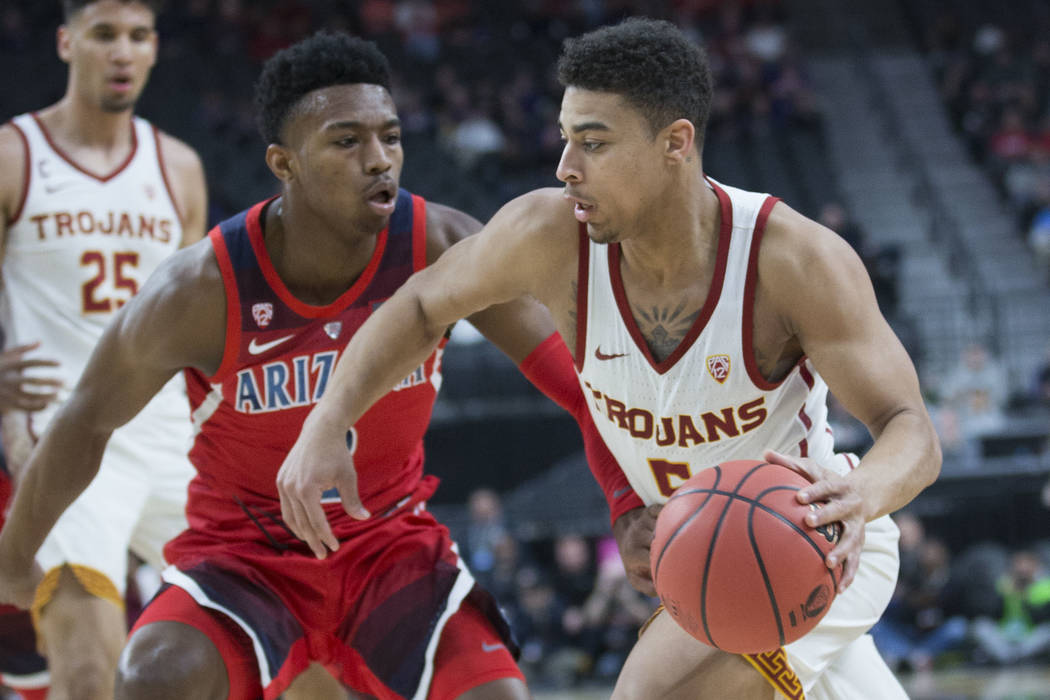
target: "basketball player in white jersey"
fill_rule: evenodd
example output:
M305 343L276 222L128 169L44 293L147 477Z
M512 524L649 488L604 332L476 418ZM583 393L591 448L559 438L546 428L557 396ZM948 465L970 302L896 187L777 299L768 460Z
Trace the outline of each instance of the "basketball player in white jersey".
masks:
M0 319L8 348L39 342L39 347L25 357L58 360L45 377L61 381L57 402L5 413L3 431L4 448L15 476L28 455L17 445L32 445L69 395L106 324L166 256L203 237L206 213L206 190L200 159L192 149L132 114L156 58L155 7L145 0L64 0L64 24L57 30L57 54L69 67L66 93L59 102L39 111L18 116L0 128L0 241L3 256ZM137 418L110 441L99 476L56 527L36 559L44 574L32 610L50 668L52 698L111 698L116 663L127 634L123 603L129 548L146 561L161 567L161 546L185 527L185 489L192 472L186 457L191 428L183 379L171 382Z
M365 409L432 350L450 323L489 305L531 294L547 306L574 357L589 410L634 493L612 495L614 531L635 587L653 594L648 555L655 515L673 489L692 474L726 459L763 458L807 472L816 482L797 494L801 503L825 503L808 517L810 526L841 522L844 533L826 563L841 570L839 594L819 626L801 640L771 655L737 656L704 646L663 614L656 614L625 663L613 695L614 699L786 697L837 700L907 697L865 634L890 600L897 571L896 529L887 516L913 499L939 473L940 453L911 361L879 312L871 284L858 257L842 239L773 198L721 185L703 175L700 156L713 86L704 54L668 22L632 20L567 41L558 75L565 88L559 121L566 144L556 173L566 188L533 191L505 205L478 236L456 245L433 266L412 277L356 334L278 476L284 519L311 546L336 548L318 500L324 488L338 487L348 511L354 514L356 478L344 435ZM828 387L871 430L876 442L863 459L834 453L824 402Z

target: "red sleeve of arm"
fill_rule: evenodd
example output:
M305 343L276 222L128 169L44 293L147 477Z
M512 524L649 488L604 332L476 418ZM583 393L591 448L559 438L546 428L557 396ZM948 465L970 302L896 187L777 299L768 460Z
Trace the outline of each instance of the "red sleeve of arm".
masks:
M609 506L613 524L625 512L645 505L631 487L620 466L603 441L593 422L577 377L571 356L560 335L554 333L534 349L520 364L519 368L528 379L547 396L575 417L582 433L588 466L602 490Z

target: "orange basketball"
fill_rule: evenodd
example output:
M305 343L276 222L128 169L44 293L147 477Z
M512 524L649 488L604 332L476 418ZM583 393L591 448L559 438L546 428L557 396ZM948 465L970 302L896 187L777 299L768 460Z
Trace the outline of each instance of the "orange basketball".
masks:
M703 470L684 482L665 504L657 520L651 550L651 567L658 596L675 621L690 634L704 643L732 653L753 653L769 651L799 639L817 624L833 602L841 568L827 569L825 558L839 540L840 524L813 529L802 520L812 506L797 503L796 492L810 483L803 475L783 466L752 460L735 460Z

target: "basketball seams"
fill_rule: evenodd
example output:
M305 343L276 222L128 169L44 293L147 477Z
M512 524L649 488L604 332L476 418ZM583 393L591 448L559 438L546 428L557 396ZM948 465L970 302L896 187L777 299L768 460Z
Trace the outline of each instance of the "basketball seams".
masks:
M666 500L665 505L684 497L676 506L661 511L653 545L652 577L675 621L699 641L719 649L726 645L736 653L753 645L784 646L817 623L835 596L840 570L827 568L825 561L838 533L809 527L803 521L809 510L795 496L807 483L798 477L776 476L780 466L755 460L737 460L714 465L695 474ZM758 602L764 591L772 609L775 628L769 625L770 609ZM795 627L796 602L803 613L801 627ZM803 586L814 586L807 599ZM715 497L722 497L723 503L711 503ZM747 581L735 580L747 572ZM776 517L765 521L763 513ZM780 598L787 607L780 610ZM667 553L668 566L662 566ZM828 581L832 592L828 599Z
M747 530L752 549L752 553L759 568L772 610L773 616L777 627L779 646L783 646L785 641L784 631L779 608L774 590L770 579L754 533L754 515L760 503L761 498L768 493L778 489L772 488L760 493L757 499L750 504L747 520Z
M708 549L702 577L700 603L700 615L705 634L713 647L717 646L710 632L707 611L707 592L708 582L713 556L722 527L734 499L738 497L738 493L750 477L763 467L768 466L768 462L761 462L753 467L742 477L737 482L734 491L727 493L726 505L723 509L716 524ZM719 465L713 468L719 470L718 475L721 476L721 467ZM697 491L704 492L705 488Z
M658 573L660 564L665 554L680 532L685 529L700 513L715 494L711 492L691 515L680 524L668 538L660 552L656 565L653 569L652 574L652 578L655 584ZM721 473L716 466L718 473L716 476L715 485L716 487L721 477Z

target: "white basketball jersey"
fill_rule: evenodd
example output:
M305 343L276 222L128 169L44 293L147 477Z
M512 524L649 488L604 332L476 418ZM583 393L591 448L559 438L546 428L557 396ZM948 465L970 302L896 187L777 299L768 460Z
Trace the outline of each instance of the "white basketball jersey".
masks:
M596 426L634 489L646 504L662 503L689 475L732 459L760 459L765 449L812 458L834 469L849 470L845 460L832 461L833 440L826 422L826 385L805 357L781 382L768 383L757 369L751 338L758 251L765 222L777 199L710 182L720 202L722 219L715 270L707 299L694 324L677 349L663 362L655 361L632 315L620 274L620 245L599 245L581 235L577 357L580 378Z
M33 355L59 361L60 368L39 371L40 376L59 377L64 382L59 401L64 401L77 382L96 343L117 310L135 294L162 260L177 250L182 242L182 227L161 164L157 131L145 119L133 118L133 147L126 161L111 173L102 175L88 172L57 147L36 114L25 114L12 119L27 148L26 186L22 205L7 229L2 268L3 291L0 295L0 318L7 348L39 341L41 346ZM184 380L173 381L143 413L188 416ZM39 435L58 407L54 403L46 410L32 415L31 429Z

